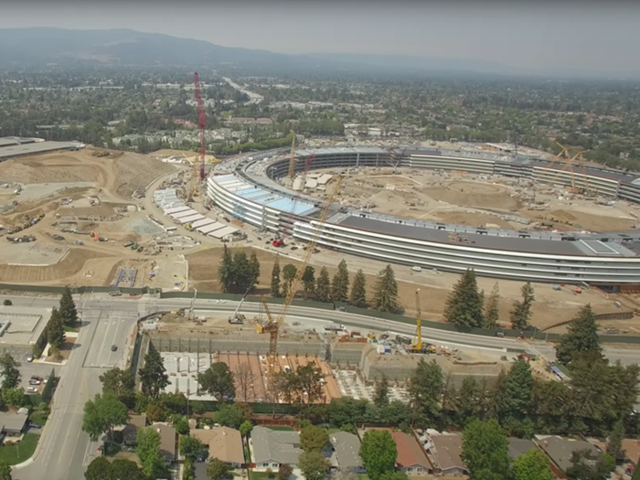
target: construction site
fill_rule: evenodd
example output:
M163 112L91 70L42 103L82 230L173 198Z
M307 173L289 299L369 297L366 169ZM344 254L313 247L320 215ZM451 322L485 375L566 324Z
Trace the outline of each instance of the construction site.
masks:
M198 386L197 377L216 362L226 363L234 374L236 398L241 401L252 402L283 403L281 396L274 402L274 395L278 395L270 385L271 378L281 372L295 371L299 367L314 364L321 372L322 395L320 401L328 404L332 399L347 396L358 399L372 399L375 383L384 376L391 382L390 398L408 402L407 381L421 358L436 361L453 384L458 385L465 376L472 375L491 384L503 369L507 368L517 358L517 354L471 350L460 351L454 348L423 343L419 327L415 337L371 330L364 332L342 326L312 327L288 320L282 321L285 315L279 309L276 319L264 310L256 315L240 315L240 307L228 317L217 313L198 310L191 315L186 311L171 312L145 321L141 326L143 333L143 353L152 347L161 353L170 382L165 391L183 393L193 400L215 400ZM542 360L531 361L534 374L547 379L552 377ZM231 320L239 316L243 319L240 324L230 324ZM277 340L274 348L272 332L275 325Z

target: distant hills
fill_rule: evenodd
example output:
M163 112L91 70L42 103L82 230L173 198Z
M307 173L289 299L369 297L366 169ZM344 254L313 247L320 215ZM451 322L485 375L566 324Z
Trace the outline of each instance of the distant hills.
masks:
M31 66L89 64L140 66L170 66L206 69L236 70L244 73L263 74L290 73L319 73L393 75L436 75L453 74L469 76L516 76L545 74L486 61L433 59L391 55L338 54L317 54L293 55L257 50L219 46L205 41L181 38L160 34L145 33L126 29L100 30L72 30L52 28L18 28L14 29L0 29L0 68L17 68Z

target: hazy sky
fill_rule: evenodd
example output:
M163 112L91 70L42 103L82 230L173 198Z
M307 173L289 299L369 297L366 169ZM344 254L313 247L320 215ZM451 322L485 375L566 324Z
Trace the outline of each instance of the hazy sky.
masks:
M596 3L582 1L512 0L493 3L489 0L434 2L426 0L389 0L385 2L345 0L285 1L265 0L260 2L203 0L171 1L56 1L37 3L28 1L2 0L0 7L0 28L42 26L91 29L126 28L210 41L220 45L262 49L288 53L378 53L412 55L435 58L468 59L492 61L519 67L575 69L612 73L619 72L640 73L640 2L603 0Z

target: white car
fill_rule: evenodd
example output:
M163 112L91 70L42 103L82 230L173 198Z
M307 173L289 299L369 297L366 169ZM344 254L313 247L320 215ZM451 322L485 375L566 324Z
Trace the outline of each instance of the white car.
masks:
M37 394L39 390L37 387L28 387L26 391L27 391L28 394Z

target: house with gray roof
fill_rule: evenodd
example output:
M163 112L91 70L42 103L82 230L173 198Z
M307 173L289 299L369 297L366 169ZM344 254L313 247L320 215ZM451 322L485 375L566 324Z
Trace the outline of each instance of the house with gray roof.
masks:
M366 473L362 460L359 454L360 446L360 440L356 435L346 432L337 432L330 435L330 443L332 452L330 459L333 468L341 472L353 472L358 474L362 474Z
M513 460L527 453L531 450L537 448L535 444L531 440L508 437L508 451L509 457Z
M549 436L538 441L538 444L551 460L551 466L554 473L561 478L566 478L565 471L572 466L572 456L574 452L585 451L589 452L596 459L600 456L600 451L592 444L586 441L580 440L566 440L557 436Z
M294 467L298 462L298 458L301 453L299 433L294 431L275 431L265 427L259 426L255 426L251 432L251 437L250 441L252 461L256 465L255 470L263 470L270 469L274 472L278 470L281 464L288 464Z

